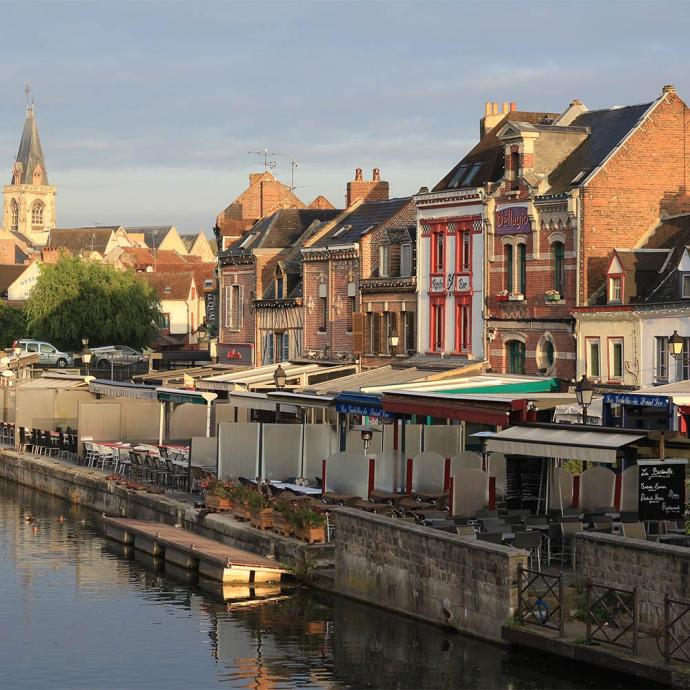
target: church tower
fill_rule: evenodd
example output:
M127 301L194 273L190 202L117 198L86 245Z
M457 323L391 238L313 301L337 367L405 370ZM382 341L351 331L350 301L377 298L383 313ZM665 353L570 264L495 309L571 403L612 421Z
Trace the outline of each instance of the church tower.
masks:
M3 226L6 231L18 232L25 236L35 245L45 245L50 231L55 225L55 206L56 188L49 185L47 172L35 118L33 105L29 105L19 148L12 172L11 183L3 188Z

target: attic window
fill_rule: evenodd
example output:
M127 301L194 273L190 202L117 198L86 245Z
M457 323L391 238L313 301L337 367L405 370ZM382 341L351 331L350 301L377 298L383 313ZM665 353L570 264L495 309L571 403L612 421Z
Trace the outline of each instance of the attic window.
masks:
M172 292L172 288L170 286L166 286L165 288L164 286L164 293L168 294Z
M462 164L458 169L448 185L449 188L454 188L458 187L460 182L466 173L468 168L468 164Z
M333 234L333 238L337 238L341 236L350 226L346 225L345 225L340 228Z
M684 299L690 299L690 273L682 273L681 276L681 297Z
M213 280L211 279L205 279L204 282L204 288L207 289L211 289L213 286Z
M481 166L481 163L475 163L469 170L463 182L463 186L469 186L473 180L479 170Z
M254 237L256 233L251 233L240 243L240 248L245 248Z

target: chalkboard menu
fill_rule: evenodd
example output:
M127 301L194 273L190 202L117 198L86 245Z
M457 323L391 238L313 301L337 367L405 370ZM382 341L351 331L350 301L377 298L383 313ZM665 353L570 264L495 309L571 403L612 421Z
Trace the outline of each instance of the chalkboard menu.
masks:
M543 503L546 498L546 488L547 468L544 460L537 458L518 458L508 457L506 463L506 484L505 497L508 509L530 509L536 511L540 508L540 499Z
M682 459L661 461L638 461L639 469L639 520L655 520L680 519L684 516L685 508L685 490L686 460Z

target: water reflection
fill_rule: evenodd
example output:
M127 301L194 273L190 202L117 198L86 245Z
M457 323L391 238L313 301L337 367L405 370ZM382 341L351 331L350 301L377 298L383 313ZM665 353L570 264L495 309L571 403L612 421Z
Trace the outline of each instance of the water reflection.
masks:
M201 688L222 685L231 688L524 688L628 687L588 669L564 668L563 664L520 655L341 599L299 590L287 594L278 587L249 590L248 586L227 588L208 582L197 582L196 576L162 561L100 537L98 516L80 507L0 481L0 618L0 687ZM265 599L260 604L247 601L257 594Z

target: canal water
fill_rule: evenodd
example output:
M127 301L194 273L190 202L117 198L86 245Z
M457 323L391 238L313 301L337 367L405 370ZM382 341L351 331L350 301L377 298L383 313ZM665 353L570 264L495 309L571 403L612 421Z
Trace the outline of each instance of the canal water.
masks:
M0 480L0 688L252 688L258 690L278 688L464 688L547 688L552 689L634 687L631 680L603 676L599 671L531 655L519 654L345 600L302 590L255 605L234 605L186 580L184 574L160 570L160 564L127 551L102 537L96 513Z

